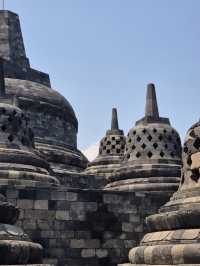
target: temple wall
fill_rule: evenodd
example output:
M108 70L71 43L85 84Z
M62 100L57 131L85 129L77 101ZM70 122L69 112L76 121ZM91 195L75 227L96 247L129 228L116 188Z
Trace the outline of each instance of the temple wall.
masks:
M161 200L159 195L153 195L142 193L112 192L74 189L68 190L64 188L54 189L51 190L42 188L33 189L23 188L2 188L0 190L7 198L11 202L17 205L22 210L18 224L31 236L34 241L42 244L45 251L45 263L53 264L59 266L97 266L106 265L113 266L127 261L128 252L132 247L136 246L143 235L147 230L144 224L145 217L149 215L157 212L158 208L166 202L169 198L167 195Z

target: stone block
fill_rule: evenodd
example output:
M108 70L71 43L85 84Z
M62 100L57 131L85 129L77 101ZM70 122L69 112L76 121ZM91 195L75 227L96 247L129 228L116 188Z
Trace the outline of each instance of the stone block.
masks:
M108 250L104 249L96 249L96 256L99 258L104 258L108 256Z
M81 254L82 257L84 258L88 258L95 257L95 249L82 249Z
M135 229L133 224L131 223L122 223L122 231L125 232L133 232L134 230Z
M36 200L34 203L34 209L43 210L48 210L48 200Z
M65 220L66 221L71 220L70 216L68 211L56 211L56 219L59 220Z
M66 192L66 200L69 201L73 201L71 202L76 201L77 201L78 197L78 194L73 192Z
M64 200L66 197L66 193L64 192L58 191L55 191L51 192L51 200Z
M21 209L33 209L34 205L34 201L32 200L25 199L25 200L24 200L21 199L17 200L17 206Z

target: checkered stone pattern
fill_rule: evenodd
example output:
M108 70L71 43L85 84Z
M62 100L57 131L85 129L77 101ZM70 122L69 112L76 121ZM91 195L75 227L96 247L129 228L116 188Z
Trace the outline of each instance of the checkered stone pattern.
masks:
M125 137L122 135L108 135L102 139L100 143L99 154L99 155L103 156L116 155L120 155L118 156L124 155L125 147L125 142L126 144Z
M198 152L200 152L200 122L197 123L189 129L189 130L186 137L183 149L183 156L188 156Z
M137 126L131 130L128 134L126 143L125 160L129 161L136 160L146 160L153 159L158 160L162 159L173 160L181 160L181 142L180 137L176 130L167 125L151 124L153 125L141 126Z
M183 168L181 180L182 188L185 188L185 186L189 185L191 181L197 183L195 184L199 183L200 176L198 164L197 163L196 167L192 167L193 161L192 156L194 156L194 154L198 154L200 151L200 122L199 122L195 124L188 130L185 140L183 148L183 157L182 155L183 161Z

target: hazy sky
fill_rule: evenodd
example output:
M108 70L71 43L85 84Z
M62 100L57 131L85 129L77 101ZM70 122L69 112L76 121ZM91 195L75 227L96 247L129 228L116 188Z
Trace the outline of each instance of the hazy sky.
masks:
M50 73L52 85L70 101L73 106L79 121L78 143L80 148L84 148L97 141L104 136L106 130L110 125L111 108L115 105L118 109L120 126L126 132L134 125L135 121L143 116L146 90L146 84L153 81L156 85L158 101L161 115L169 117L173 126L178 130L183 138L187 129L200 118L200 0L194 0L48 0L5 0L6 8L18 13L20 16L27 54L30 59L32 67Z

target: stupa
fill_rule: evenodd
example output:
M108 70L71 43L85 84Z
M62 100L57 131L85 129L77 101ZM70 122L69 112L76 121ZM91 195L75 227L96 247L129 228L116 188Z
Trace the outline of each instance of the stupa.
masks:
M57 186L59 183L57 179L49 174L50 168L46 160L35 150L34 137L33 131L30 127L30 121L20 108L14 105L18 104L15 97L12 98L7 96L4 81L4 71L2 62L0 59L0 185L20 185L29 187L42 186Z
M18 218L19 214L19 210L11 204L7 202L4 196L0 193L0 265L22 265L37 264L41 264L42 260L43 250L40 244L33 243L25 232L19 227L14 225Z
M77 142L78 122L71 104L61 95L55 90L51 86L49 75L31 68L26 54L18 15L12 12L4 10L0 10L0 56L3 60L5 79L6 92L8 98L17 98L19 104L19 108L24 111L31 121L31 128L33 129L35 137L35 146L44 156L49 163L50 163L55 175L66 175L66 171L73 172L78 172L83 170L87 166L87 161L83 154L77 149Z
M181 170L181 141L178 132L171 126L168 118L164 118L159 116L158 106L157 101L155 88L154 84L149 84L147 87L147 92L145 116L141 120L137 121L135 126L130 130L126 139L126 149L123 162L119 171L109 179L111 183L105 188L110 190L141 191L141 190L150 191L176 191L180 180Z
M87 174L91 174L99 176L101 176L107 179L114 174L115 171L119 168L123 158L125 149L125 138L123 130L119 129L117 110L118 109L114 108L112 110L111 129L107 130L106 135L100 142L99 151L99 153L96 159L92 162L88 164L88 167L85 172Z
M200 266L200 226L199 222L200 216L200 121L189 129L185 140L183 152L183 167L181 181L179 189L165 206L160 209L159 213L151 216L147 218L147 224L149 227L151 232L145 235L141 242L139 247L134 248L130 251L129 258L132 265L160 265L167 265Z

